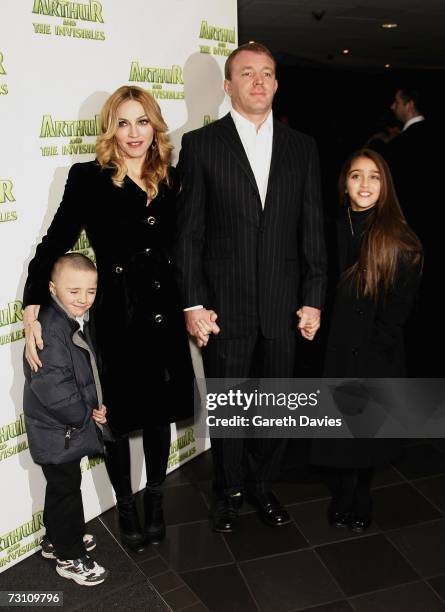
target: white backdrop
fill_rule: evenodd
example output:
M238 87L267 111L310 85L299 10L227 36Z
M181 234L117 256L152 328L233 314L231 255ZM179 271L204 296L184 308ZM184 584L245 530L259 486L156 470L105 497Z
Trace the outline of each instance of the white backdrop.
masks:
M222 116L229 109L222 90L224 59L236 45L237 19L236 0L127 0L84 0L80 2L55 2L48 0L1 0L0 11L0 249L1 273L0 298L0 480L2 487L2 503L0 507L0 573L35 551L42 533L42 514L45 482L39 467L34 465L29 454L22 410L22 354L23 350L22 293L28 264L60 201L69 167L73 162L93 160L98 113L105 99L120 85L130 83L145 87L157 97L171 132L176 161L182 134ZM114 504L103 461L89 462L85 458L82 490L87 521ZM205 449L206 441L194 438L193 423L173 433L169 471ZM135 490L145 485L141 439L132 439L134 457L132 478ZM85 237L81 237L74 249L89 249ZM194 353L195 366L200 374L202 366L196 349Z

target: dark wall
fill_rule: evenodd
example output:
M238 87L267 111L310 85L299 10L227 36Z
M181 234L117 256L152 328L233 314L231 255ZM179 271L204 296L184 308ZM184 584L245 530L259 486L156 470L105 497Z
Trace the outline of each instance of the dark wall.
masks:
M442 131L443 99L442 93L445 71L409 71L399 72L387 71L380 73L341 70L326 68L313 69L305 67L280 65L278 69L279 86L274 103L274 112L276 116L286 115L292 127L315 137L320 151L326 212L330 212L336 204L336 182L343 161L352 151L362 146L372 134L378 130L380 119L389 109L399 84L407 83L419 89L423 95L426 117L437 125L438 133Z

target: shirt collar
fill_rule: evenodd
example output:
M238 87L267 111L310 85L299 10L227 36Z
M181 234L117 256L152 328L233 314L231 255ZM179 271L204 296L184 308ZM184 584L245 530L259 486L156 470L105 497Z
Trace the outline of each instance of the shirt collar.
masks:
M425 118L423 115L419 115L410 119L405 123L403 127L402 132L415 123L417 123L425 120Z
M232 108L230 112L233 120L237 129L256 129L255 124L250 121L243 116L234 109ZM258 131L265 129L270 132L273 127L273 114L271 109L265 121L261 125Z
M67 316L67 317L73 321L75 321L80 324L79 318L78 317L74 317L63 305L60 301L55 295L51 294L52 299L58 306ZM83 315L82 317L84 322L88 322L89 320L89 310L87 310Z

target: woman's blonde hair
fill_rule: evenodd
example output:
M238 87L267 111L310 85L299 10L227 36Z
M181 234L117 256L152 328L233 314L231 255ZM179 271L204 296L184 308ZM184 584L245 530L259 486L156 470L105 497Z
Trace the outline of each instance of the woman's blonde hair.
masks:
M101 111L100 118L102 134L98 136L96 146L96 156L100 166L115 169L112 180L116 186L122 187L127 170L125 160L119 147L115 135L119 127L117 110L120 105L129 100L135 100L141 104L154 131L153 143L148 149L141 177L145 182L150 199L156 198L159 190L159 184L163 182L169 185L169 176L168 171L173 147L170 142L166 132L168 128L162 116L160 108L153 96L142 88L135 86L121 86L108 98Z

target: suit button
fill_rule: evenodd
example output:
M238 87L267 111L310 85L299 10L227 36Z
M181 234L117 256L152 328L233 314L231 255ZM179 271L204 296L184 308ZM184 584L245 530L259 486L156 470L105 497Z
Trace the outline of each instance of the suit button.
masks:
M364 311L359 308L358 308L354 311L359 315L364 315Z
M158 323L162 323L163 319L163 315L161 314L156 314L154 317L155 322Z
M115 271L117 274L121 274L123 272L123 268L121 266L117 266L115 267Z
M152 216L149 216L146 221L147 224L151 226L153 226L156 222L156 218Z
M151 254L151 250L153 249L149 248L146 248L145 250L145 254L149 255Z
M153 283L154 288L158 290L159 288L160 290L161 285L159 281L155 280Z
M351 349L353 350L351 351L353 356L358 356L359 353L359 349L355 347Z

